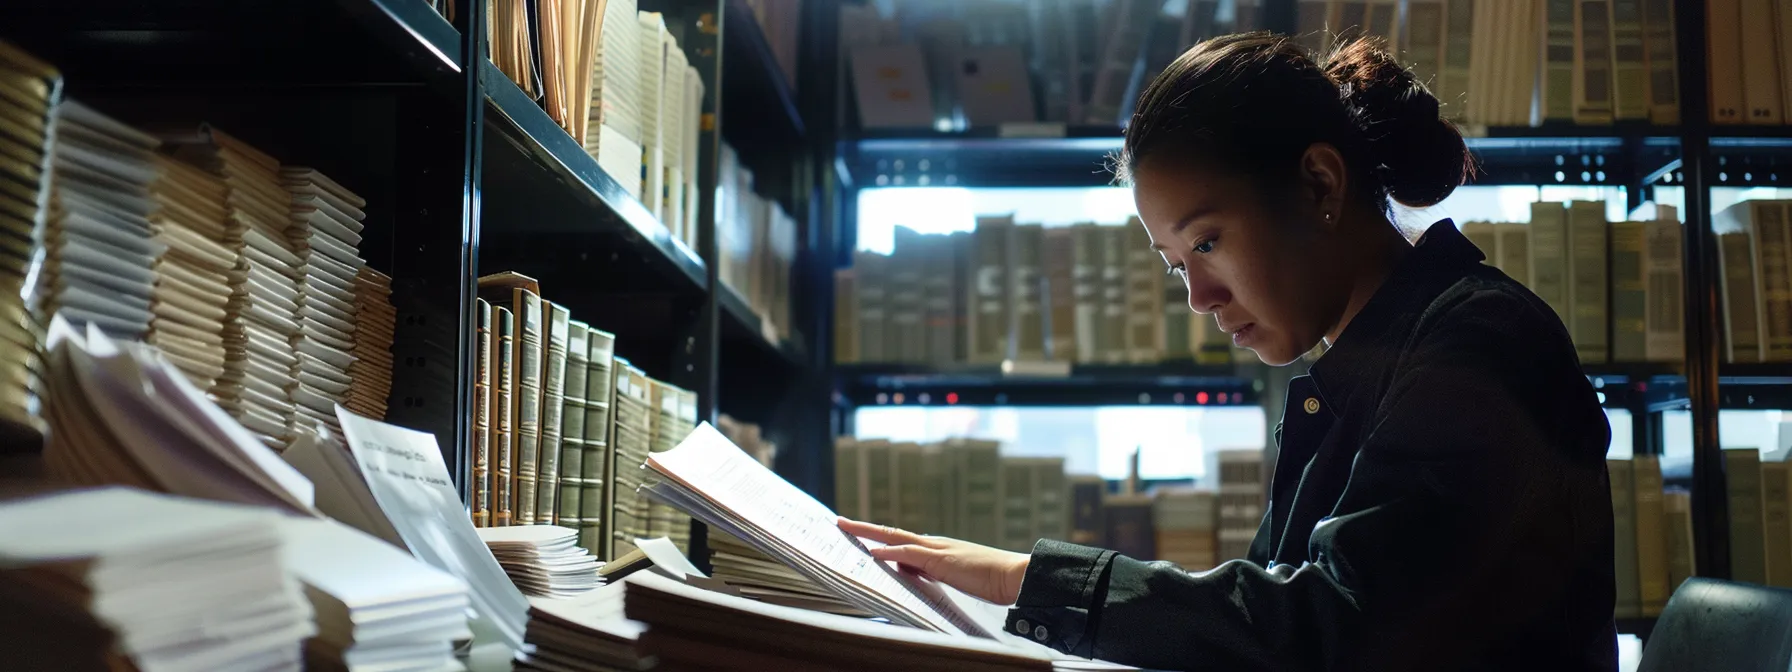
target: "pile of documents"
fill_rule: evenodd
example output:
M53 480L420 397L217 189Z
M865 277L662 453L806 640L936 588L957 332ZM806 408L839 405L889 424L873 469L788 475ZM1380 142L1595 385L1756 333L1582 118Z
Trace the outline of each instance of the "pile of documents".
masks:
M116 337L134 340L143 338L151 321L150 306L155 278L153 267L162 250L153 240L148 218L155 205L149 192L156 175L153 151L159 143L155 138L109 118L71 99L60 107L54 156L53 199L45 233L46 261L43 278L42 313L61 314L77 326L93 323Z
M285 233L290 224L291 197L281 185L278 162L248 144L206 126L194 135L166 139L179 157L222 177L227 187L226 204L230 227L224 240L247 268L247 275L234 289L225 322L226 370L213 394L220 404L268 445L282 450L293 436L298 359L293 350L293 340L299 335L298 310L300 261Z
M625 580L624 615L647 625L647 631L638 638L641 652L654 656L660 665L676 669L744 669L959 670L1052 670L1052 658L1038 651L1014 648L997 641L888 625L876 622L772 605L694 587L652 572L640 572Z
M386 415L387 401L392 389L393 358L391 350L396 328L397 313L391 301L391 277L364 266L355 277L354 294L355 339L351 353L353 360L346 371L351 382L344 405L356 414L382 420Z
M9 159L0 163L0 183L13 198L0 201L0 281L0 447L35 447L41 442L43 426L37 414L42 365L38 354L43 335L42 326L31 312L25 298L32 296L27 285L36 271L43 216L39 206L47 196L49 164L47 131L60 98L61 76L48 65L0 41L0 77L14 85L0 89L0 98L9 104L0 107L0 119L18 130L0 136L0 155Z
M742 595L770 603L851 616L870 617L871 613L842 600L835 594L782 563L729 534L711 529L708 538L713 576L736 588Z
M283 564L279 514L270 510L185 499L120 487L69 491L0 504L0 589L0 625L6 633L5 667L24 670L299 670L302 641L314 633L311 609Z
M529 605L475 531L433 436L357 416L339 407L337 413L343 439L313 431L304 433L283 456L316 485L317 508L330 517L404 550L431 566L463 579L468 584L475 646L496 645L515 651L521 648Z
M349 374L356 337L356 276L366 265L357 252L366 202L313 168L288 167L281 170L282 184L291 194L291 221L286 234L300 262L299 298L296 304L299 330L295 340L298 385L294 393L296 419L312 425L320 423L335 430L334 406L347 398L352 381Z
M478 535L490 549L496 560L513 582L524 594L557 597L570 597L590 590L600 585L598 561L585 549L577 545L578 535L577 530L551 525L524 525L502 527L476 528Z
M425 564L393 546L333 520L313 518L283 518L278 526L284 541L284 564L303 584L314 611L318 634L305 644L310 669L438 671L461 669L454 656L455 642L472 637L467 625L468 590L464 581Z
M52 430L44 455L45 469L59 481L80 485L127 485L153 491L212 500L274 507L300 515L315 515L312 484L217 406L153 349L143 344L114 342L91 323L84 335L59 316L52 319L48 336L46 415Z
M539 597L531 597L526 642L534 648L517 656L515 669L554 672L565 670L643 670L651 668L651 660L636 652L636 643L646 626L624 616L624 582L616 582L571 598L562 599Z
M228 190L221 178L173 158L157 154L158 176L150 190L157 206L149 219L155 240L164 250L154 267L156 279L151 309L153 315L146 341L155 346L201 390L215 390L227 367L223 336L233 289L246 280L246 270L237 268L237 254L223 242L229 239L225 201Z

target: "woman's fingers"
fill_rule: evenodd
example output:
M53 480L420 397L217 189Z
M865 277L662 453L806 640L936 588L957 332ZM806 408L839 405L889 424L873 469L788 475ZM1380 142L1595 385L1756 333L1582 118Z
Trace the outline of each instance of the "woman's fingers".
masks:
M952 577L941 575L949 563L943 562L949 555L939 550L913 545L892 545L870 550L871 555L878 560L894 562L912 568L937 580L951 582Z
M837 525L843 530L856 536L871 539L889 545L914 544L925 544L926 537L893 527L862 522L840 517Z

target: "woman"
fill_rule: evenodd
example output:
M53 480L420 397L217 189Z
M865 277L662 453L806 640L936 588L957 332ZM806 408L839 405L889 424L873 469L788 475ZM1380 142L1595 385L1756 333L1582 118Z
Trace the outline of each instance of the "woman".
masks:
M1188 286L1190 305L1270 365L1289 365L1323 339L1329 350L1291 386L1276 437L1280 446L1267 510L1247 559L1196 574L1061 542L1041 541L1029 555L843 520L846 531L891 545L873 552L987 600L1010 606L1008 629L1070 653L1152 668L1216 670L1615 670L1613 527L1605 462L1610 430L1561 321L1544 302L1496 269L1445 219L1411 244L1391 222L1389 199L1417 208L1437 204L1465 180L1470 159L1458 130L1439 116L1439 101L1372 42L1351 43L1317 64L1287 38L1254 33L1211 39L1181 56L1144 91L1117 163L1155 248Z

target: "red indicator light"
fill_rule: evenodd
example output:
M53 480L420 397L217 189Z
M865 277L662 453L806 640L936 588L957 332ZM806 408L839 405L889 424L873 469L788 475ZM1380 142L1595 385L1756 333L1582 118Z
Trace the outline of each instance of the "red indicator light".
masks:
M959 398L956 392L949 392L946 396L946 403L950 405L958 403Z
M1197 404L1204 405L1208 403L1209 399L1209 394L1204 391L1197 393L1195 397Z

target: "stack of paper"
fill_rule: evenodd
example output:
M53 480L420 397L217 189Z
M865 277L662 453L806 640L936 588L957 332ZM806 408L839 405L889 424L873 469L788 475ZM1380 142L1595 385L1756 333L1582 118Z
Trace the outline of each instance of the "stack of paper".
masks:
M635 644L645 629L645 625L624 617L624 582L618 582L566 599L531 597L526 641L535 648L517 656L516 669L555 672L566 670L650 670L652 661L636 652Z
M390 300L392 278L364 266L356 276L354 314L356 321L355 342L351 353L353 360L348 368L350 387L343 405L359 415L381 420L386 416L387 399L391 392L393 358L391 352L396 326L396 311Z
M285 543L283 556L286 566L303 584L316 614L317 636L307 643L307 658L311 669L436 671L461 669L454 657L455 642L472 636L467 627L468 590L464 581L421 562L389 544L333 520L284 518L278 526Z
M6 633L6 668L28 670L299 670L302 640L315 632L308 604L284 566L278 514L270 510L213 503L118 487L70 491L0 504L0 572L0 625Z
M335 428L334 406L346 400L352 381L350 375L356 338L356 276L366 266L356 247L361 239L364 200L314 169L289 166L281 171L283 186L292 193L291 222L287 235L301 263L298 307L299 331L293 342L298 357L295 419Z
M894 626L864 620L766 604L698 588L649 572L640 572L625 580L624 614L647 625L647 631L638 638L641 651L656 657L660 665L676 669L726 669L977 670L1052 670L1052 658L1039 651L1012 647L996 641Z
M155 262L162 250L153 240L148 218L155 205L149 189L156 176L153 152L159 141L71 99L60 107L54 156L53 200L45 237L47 254L42 295L44 314L61 314L77 326L93 323L112 335L131 340L141 339L149 329Z
M600 584L598 573L599 563L587 550L577 545L578 535L577 530L551 525L525 525L477 529L478 536L484 541L504 571L521 591L529 595L568 597L591 590Z
M871 613L842 600L831 591L735 537L719 530L710 530L707 543L712 552L710 561L714 577L736 588L744 596L775 604L851 616L870 617Z
M475 649L493 644L514 651L521 648L528 604L475 531L433 436L357 416L340 407L336 410L348 451L335 437L313 431L301 436L283 456L317 485L317 507L330 517L409 552L423 562L468 582Z
M596 158L601 168L627 192L639 198L642 193L642 169L643 163L641 93L643 89L640 40L646 39L637 21L637 0L609 0L604 3L596 53L592 59L591 102L588 106L586 129L583 139L587 153Z
M651 380L642 371L623 359L617 357L612 417L614 428L611 434L615 453L613 475L614 498L610 527L613 545L612 556L621 555L633 549L632 539L649 536L645 516L648 501L638 490L645 475L643 465L649 453L652 417L649 402Z
M42 367L39 354L43 336L42 325L31 311L31 283L41 260L43 212L41 207L47 200L50 163L47 132L61 96L61 75L48 65L0 41L0 77L12 85L0 88L0 98L9 104L0 107L0 120L15 130L0 136L0 155L9 159L0 163L0 185L11 198L0 201L0 281L0 446L36 447L42 440L43 423L37 416Z
M246 143L206 126L195 135L167 139L179 157L222 177L228 188L226 202L231 227L224 242L239 254L239 267L246 266L248 273L233 293L225 323L226 370L214 392L220 404L271 447L284 448L292 438L298 360L291 343L298 334L299 260L285 232L290 225L291 197L280 184L279 163Z
M85 335L75 331L63 318L54 317L48 337L46 408L52 432L44 456L45 468L60 481L81 485L128 485L154 491L213 500L275 507L301 515L315 515L312 484L228 415L147 345L114 342L91 324Z
M229 239L225 201L227 188L219 177L172 158L158 154L156 161L159 174L151 189L157 206L149 221L156 241L166 251L157 259L150 331L145 340L160 349L199 389L214 390L227 367L223 336L233 286L240 286L246 278L246 269L238 269L236 253L222 242Z

